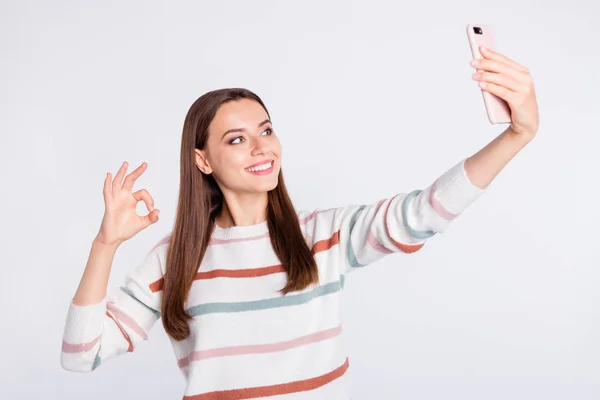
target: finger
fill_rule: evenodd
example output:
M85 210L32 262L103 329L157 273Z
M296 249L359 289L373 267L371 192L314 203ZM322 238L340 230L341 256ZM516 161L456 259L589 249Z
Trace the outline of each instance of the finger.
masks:
M499 97L507 102L507 103L512 104L515 97L515 93L508 89L502 86L492 83L484 82L480 82L479 85L481 89Z
M478 72L494 72L504 74L523 84L529 84L529 75L517 70L514 68L505 64L495 60L485 59L478 59L476 60L472 60L471 65L476 68Z
M152 197L146 189L142 189L134 193L132 193L133 197L139 202L140 201L144 201L146 207L150 212L154 210L154 201Z
M505 64L512 67L521 72L529 73L527 68L519 64L513 60L502 54L486 47L481 47L480 51L482 55L486 58L504 63Z
M482 82L487 82L502 86L514 92L525 92L526 86L519 82L505 75L490 72L474 73L473 75L473 79Z
M155 223L159 220L159 216L160 210L156 209L155 210L151 212L147 215L143 217L142 218L142 222L143 228L145 228Z
M113 192L115 188L119 189L122 185L122 182L128 167L128 164L125 160L121 166L115 178L112 183L112 186Z
M125 178L123 186L123 189L130 190L132 190L133 186L135 182L141 175L146 169L147 165L144 161L140 166L133 171Z
M112 190L111 189L111 181L112 181L110 173L107 173L104 183L103 188L103 193L104 203L108 205L111 199Z

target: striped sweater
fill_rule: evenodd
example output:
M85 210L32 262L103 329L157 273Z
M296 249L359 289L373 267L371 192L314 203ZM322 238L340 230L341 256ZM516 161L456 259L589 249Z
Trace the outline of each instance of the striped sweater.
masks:
M172 342L178 365L186 380L184 399L245 399L266 397L280 399L349 399L348 378L349 361L342 344L342 293L346 274L393 253L412 253L420 249L427 239L446 230L450 222L467 208L483 191L467 178L463 160L448 170L425 189L399 194L368 205L354 205L332 209L298 213L300 224L318 265L320 282L301 291L283 295L278 292L285 285L286 275L270 244L267 223L227 228L216 227L191 289L186 306L191 317L189 338ZM110 293L106 299L96 304L81 306L71 303L68 308L61 353L61 364L65 369L75 371L92 371L116 356L132 351L147 338L150 330L160 318L160 306L168 243L168 236L151 250L145 259L132 269L123 286Z

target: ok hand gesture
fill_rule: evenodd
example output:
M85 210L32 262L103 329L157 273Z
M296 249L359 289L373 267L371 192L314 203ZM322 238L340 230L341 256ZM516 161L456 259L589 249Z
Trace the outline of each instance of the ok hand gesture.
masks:
M145 228L158 221L159 210L154 208L154 200L146 189L141 189L135 192L131 192L135 182L147 168L145 161L139 167L124 178L127 171L128 163L124 162L113 180L108 172L104 184L103 194L105 205L105 212L100 229L97 236L97 240L106 245L117 246L129 239ZM139 201L143 201L149 213L143 217L137 214L136 207Z

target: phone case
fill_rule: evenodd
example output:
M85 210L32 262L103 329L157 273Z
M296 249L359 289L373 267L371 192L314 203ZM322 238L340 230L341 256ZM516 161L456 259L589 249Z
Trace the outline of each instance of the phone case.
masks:
M496 43L493 31L489 26L476 24L469 24L467 27L467 34L473 58L482 58L479 48L481 45L496 51ZM510 108L506 101L492 94L481 89L482 95L488 118L491 124L511 123Z

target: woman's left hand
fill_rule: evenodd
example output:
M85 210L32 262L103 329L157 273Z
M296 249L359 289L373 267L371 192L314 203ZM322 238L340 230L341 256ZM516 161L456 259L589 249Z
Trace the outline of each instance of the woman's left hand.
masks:
M511 111L511 121L510 130L523 139L530 140L534 138L537 132L539 123L538 108L533 81L528 69L505 56L486 48L481 47L480 52L483 58L471 60L471 65L478 70L473 76L474 80L478 81L481 89L499 97L507 102Z

